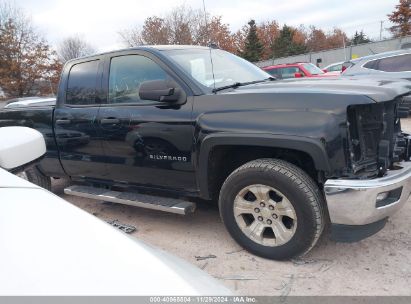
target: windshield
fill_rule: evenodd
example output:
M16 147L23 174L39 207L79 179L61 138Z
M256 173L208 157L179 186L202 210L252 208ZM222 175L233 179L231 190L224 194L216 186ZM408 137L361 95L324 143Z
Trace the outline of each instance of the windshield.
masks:
M194 49L172 50L168 50L164 51L168 57L182 68L199 83L204 86L212 89L216 89L237 83L245 83L263 80L272 76L270 75L253 64L228 52L218 49L211 49L211 58L210 55L210 49ZM210 58L212 59L212 65Z
M311 74L313 75L317 75L324 74L324 73L321 69L314 65L310 63L307 63L303 65L306 70Z

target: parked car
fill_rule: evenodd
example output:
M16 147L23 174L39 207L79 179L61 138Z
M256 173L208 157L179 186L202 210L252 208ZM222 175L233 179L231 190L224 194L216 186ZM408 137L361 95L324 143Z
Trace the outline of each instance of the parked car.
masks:
M10 108L27 107L54 106L56 102L56 98L54 97L40 98L42 97L30 97L28 98L21 98L7 101L6 103L7 103L5 107L3 108Z
M333 72L337 72L341 73L342 72L343 64L345 62L338 62L329 65L323 68L323 71L326 73Z
M342 75L344 77L358 76L369 77L379 77L387 79L406 79L411 80L411 49L404 49L406 50L401 50L381 53L350 60L343 64L344 68Z
M410 136L402 132L399 117L405 115L398 105L399 98L410 93L409 81L383 81L375 79L323 78L306 78L299 81L276 81L267 73L249 62L222 50L191 46L143 46L135 48L106 53L69 61L63 70L56 106L0 110L0 125L20 125L41 126L41 131L54 134L55 144L48 146L45 158L35 169L33 181L47 186L51 177L70 177L73 185L65 189L66 194L183 214L195 211L194 198L219 201L220 214L228 231L241 246L260 256L273 259L286 259L306 253L315 245L329 219L332 238L342 241L354 241L370 236L384 227L388 217L401 208L411 192ZM87 144L66 146L57 135L61 130L86 134L90 138Z
M0 208L0 296L55 295L64 296L95 295L157 295L231 295L230 290L223 286L204 272L178 258L131 238L104 222L47 191L2 169L15 170L41 157L46 151L43 137L38 131L24 127L0 128L0 195L1 199Z
M300 78L303 77L315 78L332 77L336 77L340 74L336 72L327 73L322 70L313 64L311 63L302 63L282 64L264 67L263 66L263 70L278 79Z
M406 49L397 51L387 52L377 54L363 57L347 61L343 64L344 70L341 76L343 77L368 78L376 78L388 80L402 79L411 81L411 49ZM411 110L411 96L407 96L403 98L402 105Z

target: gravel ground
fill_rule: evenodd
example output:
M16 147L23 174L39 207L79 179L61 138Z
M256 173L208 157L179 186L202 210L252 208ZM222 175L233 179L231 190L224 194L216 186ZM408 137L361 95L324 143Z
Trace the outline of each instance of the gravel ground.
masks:
M135 226L137 229L132 236L176 255L192 263L220 280L223 284L242 295L411 295L411 200L406 204L402 210L391 218L384 229L375 235L360 242L349 244L333 242L326 237L322 238L317 246L303 259L285 262L277 262L257 257L241 249L231 238L226 231L220 219L216 206L202 204L194 214L187 216L182 216L127 206L105 203L64 195L62 191L65 182L60 180L53 183L54 190L64 199L106 221L117 220L122 223ZM411 131L411 119L403 120L403 129ZM210 255L215 257L197 261L196 256L206 257Z

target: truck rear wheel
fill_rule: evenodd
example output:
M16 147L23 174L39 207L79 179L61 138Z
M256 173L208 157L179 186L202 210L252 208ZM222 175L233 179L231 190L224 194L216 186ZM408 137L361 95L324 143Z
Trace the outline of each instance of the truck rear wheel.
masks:
M51 191L51 178L47 176L44 175L37 167L33 166L17 174L20 177L27 180L32 183L37 185L49 191Z
M323 196L315 183L304 171L288 162L276 159L259 159L246 163L237 169L227 178L222 187L219 200L220 214L227 229L231 235L242 247L259 256L266 258L280 260L287 259L305 254L316 244L324 228L325 221Z

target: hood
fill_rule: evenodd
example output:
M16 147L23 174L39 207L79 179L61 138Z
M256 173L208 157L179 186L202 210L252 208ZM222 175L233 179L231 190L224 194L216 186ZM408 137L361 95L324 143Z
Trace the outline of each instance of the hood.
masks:
M151 247L140 241L132 238L104 222L47 191L37 187L35 189L23 188L0 188L0 252L2 253L0 261L0 296L9 295L51 295L68 296L92 295L96 296L109 295L113 296L126 295L180 295L231 295L231 291L200 269L176 257Z
M358 79L346 77L342 78L316 78L294 79L261 83L239 87L230 91L225 91L225 94L249 94L256 93L260 94L269 93L312 94L319 94L352 95L367 96L377 102L382 102L392 100L399 96L405 95L411 93L411 84L409 81L399 80L365 79Z
M3 188L31 188L35 189L39 187L23 179L18 177L15 175L10 173L5 170L0 168L0 189Z

